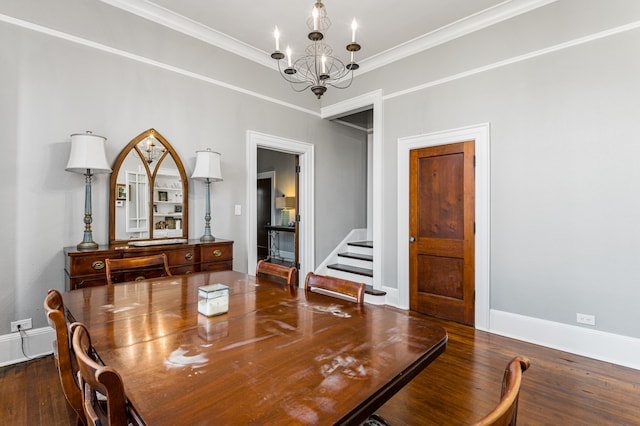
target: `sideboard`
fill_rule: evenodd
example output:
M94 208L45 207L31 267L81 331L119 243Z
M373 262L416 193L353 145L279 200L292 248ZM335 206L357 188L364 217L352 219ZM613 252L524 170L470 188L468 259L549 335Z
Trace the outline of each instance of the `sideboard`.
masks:
M66 291L85 287L106 285L105 259L110 258L123 258L163 253L167 255L170 269L172 274L177 275L203 271L211 271L232 270L233 264L233 241L218 239L212 242L201 242L197 240L189 240L185 243L177 244L169 244L139 247L131 246L126 244L104 245L95 250L79 250L75 247L64 247Z

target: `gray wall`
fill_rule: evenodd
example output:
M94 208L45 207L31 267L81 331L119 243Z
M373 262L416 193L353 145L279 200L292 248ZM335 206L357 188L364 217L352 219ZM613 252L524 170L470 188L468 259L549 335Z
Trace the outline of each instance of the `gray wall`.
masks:
M316 166L316 193L316 258L320 260L344 237L335 230L351 227L349 219L362 211L363 206L345 205L345 216L326 218L326 207L343 202L343 195L319 188L326 183L335 184L321 164L352 169L351 173L365 176L366 147L360 147L360 134L301 110L317 103L306 104L312 96L295 95L301 105L279 104L216 84L219 77L251 89L258 80L266 83L265 90L292 97L289 87L271 81L275 72L224 53L142 20L136 20L98 1L60 1L53 4L27 0L23 2L0 1L0 14L14 13L20 18L61 30L65 29L111 46L146 52L144 56L164 61L157 64L81 44L5 22L0 22L0 98L2 154L0 161L3 201L0 217L3 244L0 253L2 271L0 311L0 335L8 333L10 321L31 317L35 328L46 325L42 304L47 288L64 290L63 247L75 245L82 240L84 201L84 176L64 171L69 153L69 134L89 130L107 137L107 159L112 163L122 148L141 131L153 127L169 140L183 161L188 176L194 171L195 151L209 147L221 153L224 181L215 183L212 190L212 233L217 237L234 240L234 270L246 271L246 216L234 216L234 204L246 205L246 131L250 130L315 144ZM95 175L93 189L93 231L95 241L104 244L108 239L108 175ZM204 225L204 186L199 182L189 181L190 238L200 237ZM362 182L341 182L351 192L359 190ZM167 70L165 64L180 64L181 70ZM245 71L232 73L225 66L238 66ZM185 75L182 70L191 69L199 74Z
M598 318L595 329L640 338L640 320L637 307L640 296L640 255L638 219L640 212L640 145L638 138L640 94L640 29L607 32L593 39L564 48L560 44L640 21L640 1L561 0L547 6L361 76L350 93L329 92L325 102L330 103L382 88L384 95L383 180L385 284L396 283L397 151L398 138L485 123L491 124L491 264L490 289L492 309L573 325L578 312L593 314ZM522 55L555 46L529 58Z

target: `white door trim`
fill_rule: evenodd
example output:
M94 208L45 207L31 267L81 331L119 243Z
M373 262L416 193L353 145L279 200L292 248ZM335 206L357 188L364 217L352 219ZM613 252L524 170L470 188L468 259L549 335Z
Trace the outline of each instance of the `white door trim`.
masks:
M299 226L299 247L300 277L305 277L308 271L313 271L315 266L314 251L315 244L314 237L315 222L314 217L314 145L307 143L251 131L247 131L247 243L247 269L250 274L254 271L257 262L256 247L257 232L256 228L257 212L256 194L257 164L257 148L263 148L298 155L301 171L299 175L299 212L301 219Z
M449 144L469 140L475 140L476 167L475 172L475 220L476 224L475 247L475 288L476 292L475 307L475 328L489 331L490 325L490 164L490 125L487 123L478 125L398 139L397 163L398 177L397 184L398 202L397 207L398 229L398 256L397 260L398 270L398 304L405 309L409 308L409 250L408 246L409 230L409 165L410 151L419 148Z
M373 287L379 289L382 285L383 272L382 251L384 244L382 228L383 220L382 195L384 171L382 165L383 142L382 144L383 130L382 122L383 112L382 90L377 90L344 101L321 108L321 118L326 119L337 118L373 107L372 164L373 175L372 190L372 236L374 244L373 251Z

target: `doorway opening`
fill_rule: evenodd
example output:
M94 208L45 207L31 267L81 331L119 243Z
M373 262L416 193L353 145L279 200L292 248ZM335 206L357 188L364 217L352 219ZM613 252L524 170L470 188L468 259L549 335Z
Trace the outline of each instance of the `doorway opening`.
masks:
M348 116L356 116L365 111L371 111L371 132L368 132L368 143L367 147L369 159L367 193L367 238L373 241L373 263L372 268L373 272L372 285L374 289L386 291L385 304L397 305L397 288L382 286L385 281L382 258L383 248L385 244L382 229L383 220L382 191L383 176L382 163L382 91L378 90L357 97L322 108L321 113L321 118L333 120Z
M256 230L257 240L257 259L289 266L299 267L297 244L297 220L298 178L297 168L299 159L298 155L270 149L258 148L257 155L257 196L256 200L257 212L257 226Z
M315 225L314 212L314 148L312 144L260 133L252 131L247 131L247 211L247 272L254 273L257 262L257 185L258 149L264 149L297 156L299 168L298 177L298 187L295 191L297 204L296 215L299 220L297 224L298 242L294 245L298 252L299 273L301 277L314 270L315 265L314 261L315 252L314 229ZM271 220L277 221L277 216Z

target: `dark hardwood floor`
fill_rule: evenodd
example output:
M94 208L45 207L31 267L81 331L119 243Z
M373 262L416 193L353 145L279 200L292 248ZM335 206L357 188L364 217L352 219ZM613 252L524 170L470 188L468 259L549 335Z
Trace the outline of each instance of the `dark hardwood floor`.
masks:
M376 412L393 425L463 425L479 419L498 402L503 369L513 356L520 354L530 358L532 366L524 375L521 393L518 420L519 425L640 425L640 371L622 367L494 335L454 323L436 320L442 323L449 333L449 342L446 352ZM52 357L48 357L13 366L0 368L0 425L74 425L76 420L63 397Z

